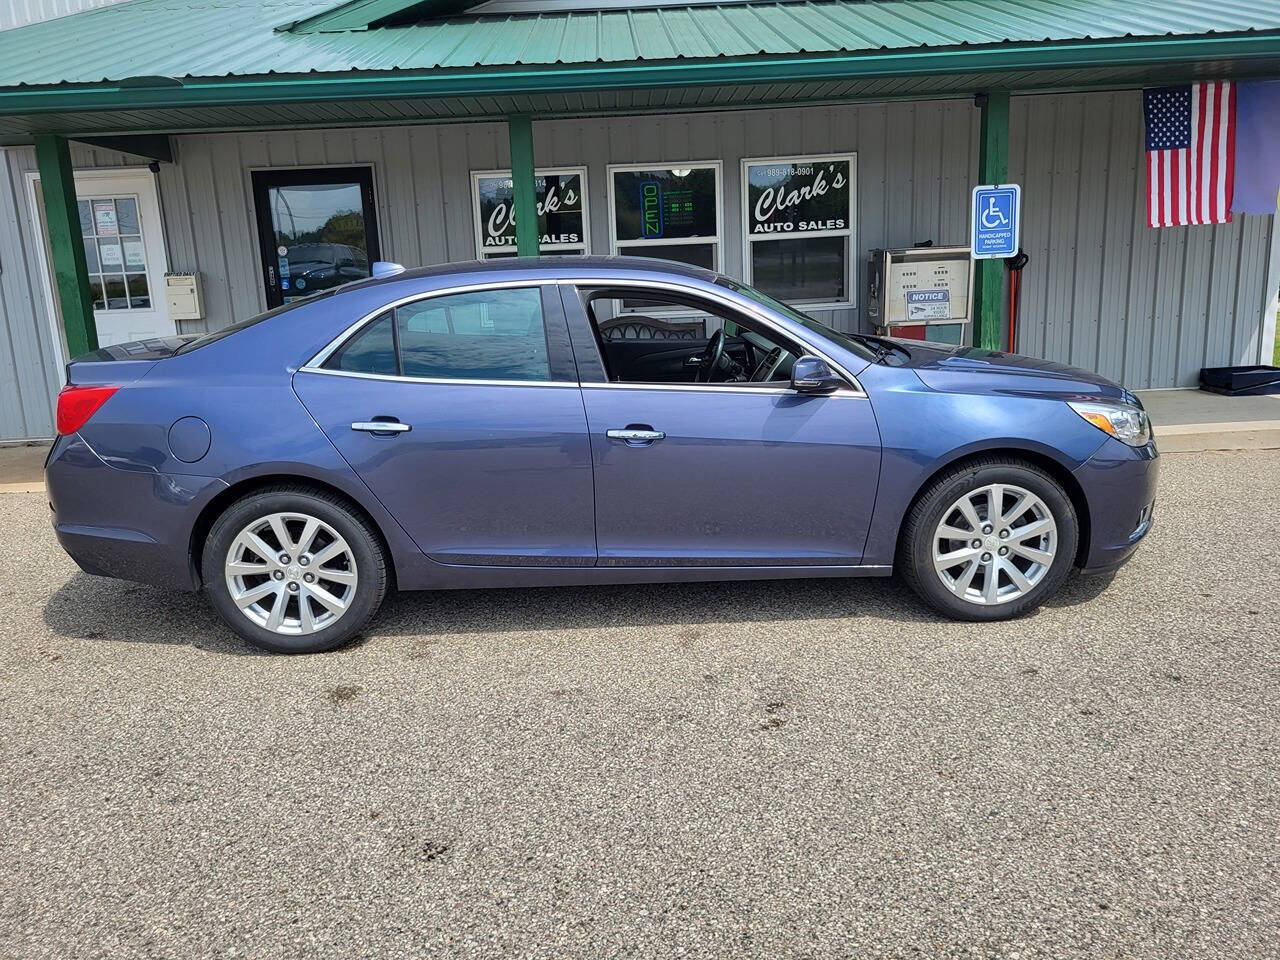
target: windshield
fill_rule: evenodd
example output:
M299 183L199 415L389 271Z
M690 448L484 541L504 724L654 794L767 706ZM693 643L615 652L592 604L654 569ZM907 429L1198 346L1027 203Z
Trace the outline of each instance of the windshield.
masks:
M767 308L792 320L809 330L833 342L859 357L869 361L877 359L876 353L865 344L845 333L840 332L792 307L756 289L725 276L718 276L716 280L717 284L728 288Z

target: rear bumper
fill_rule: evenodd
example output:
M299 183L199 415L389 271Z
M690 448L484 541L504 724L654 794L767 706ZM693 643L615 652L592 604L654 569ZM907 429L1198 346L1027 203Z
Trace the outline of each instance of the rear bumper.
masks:
M45 474L55 532L62 547L83 570L92 574L142 582L164 587L191 590L199 587L190 558L190 535L200 511L226 484L219 479L112 467L103 461L78 435L57 439L46 463Z
M1153 442L1144 447L1135 448L1109 438L1098 451L1075 472L1089 506L1089 541L1081 564L1082 572L1087 575L1106 574L1114 571L1130 559L1153 524L1159 465L1159 455Z

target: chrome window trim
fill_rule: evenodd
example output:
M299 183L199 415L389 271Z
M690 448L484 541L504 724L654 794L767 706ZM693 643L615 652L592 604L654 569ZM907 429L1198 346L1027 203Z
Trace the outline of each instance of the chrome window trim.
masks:
M321 375L409 383L444 384L461 384L487 386L577 388L580 384L571 381L467 379L459 378L431 378L365 373L306 366L299 369L299 373L317 374Z
M652 280L603 276L541 278L500 281L481 281L454 285L427 292L418 292L383 304L351 324L299 368L299 372L421 383L456 383L476 385L557 386L718 390L734 390L736 385L615 383L597 384L565 381L433 379L332 370L325 369L323 365L344 343L364 326L389 311L407 304L460 293L517 288L541 289L548 286L572 286L637 287L672 291L706 299L750 316L768 329L788 339L799 341L814 355L822 359L847 381L849 389L824 396L852 396L866 398L867 394L853 374L806 338L778 326L761 307L743 304L723 294L694 285L662 280ZM770 388L747 387L739 388L761 393ZM779 393L797 394L792 388L782 388Z
M710 392L738 396L773 395L806 396L833 398L841 397L850 398L862 398L866 395L856 392L846 385L830 393L822 394L815 393L809 394L790 387L756 387L744 382L728 382L721 384L646 383L632 383L607 382L603 383L580 383L581 389L683 391L688 392Z

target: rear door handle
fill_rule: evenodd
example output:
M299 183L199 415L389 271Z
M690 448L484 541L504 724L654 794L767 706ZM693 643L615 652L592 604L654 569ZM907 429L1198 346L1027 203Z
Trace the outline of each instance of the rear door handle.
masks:
M373 421L360 421L351 423L351 429L355 431L386 435L391 435L411 431L411 425L392 420Z
M613 429L607 430L606 435L609 439L623 441L630 445L648 445L665 438L665 433L648 427L641 427L636 424L623 429Z

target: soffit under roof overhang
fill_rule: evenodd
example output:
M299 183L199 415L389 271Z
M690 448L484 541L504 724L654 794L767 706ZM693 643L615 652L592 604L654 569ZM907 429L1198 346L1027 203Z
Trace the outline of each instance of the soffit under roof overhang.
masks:
M264 130L404 125L422 123L500 121L511 115L526 114L536 120L787 107L906 99L919 100L973 97L976 92L1001 90L1024 94L1128 89L1187 80L1185 67L1137 65L1102 68L847 78L694 86L687 85L630 89L612 88L557 92L498 92L483 95L346 98L230 104L133 106L127 109L74 110L0 116L0 146L30 143L35 132L75 135L188 134ZM1221 61L1198 64L1196 76L1244 78L1269 75L1270 65ZM261 77L263 85L304 78Z

